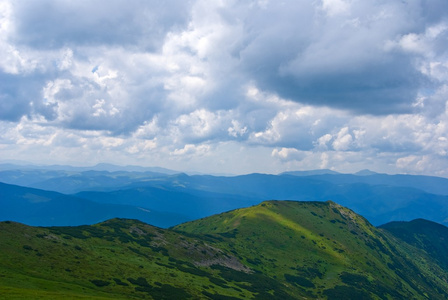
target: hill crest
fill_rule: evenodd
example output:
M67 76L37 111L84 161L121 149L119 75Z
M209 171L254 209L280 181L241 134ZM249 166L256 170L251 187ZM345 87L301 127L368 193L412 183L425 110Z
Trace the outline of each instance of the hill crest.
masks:
M136 220L113 219L90 226L64 227L32 227L10 222L0 222L0 284L5 288L0 293L0 297L20 293L24 298L31 295L43 297L49 293L60 298L76 295L80 297L180 299L295 299L310 298L333 299L427 299L445 299L448 295L448 289L445 285L447 270L436 264L424 250L401 241L387 231L373 227L366 219L350 210L331 201L320 202L266 201L258 205L235 210L179 225L169 229L161 229Z

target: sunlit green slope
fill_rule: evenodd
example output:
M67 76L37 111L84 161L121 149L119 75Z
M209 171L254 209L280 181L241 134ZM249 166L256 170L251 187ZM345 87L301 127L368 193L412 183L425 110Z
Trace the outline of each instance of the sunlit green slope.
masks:
M121 220L115 219L93 226L42 228L30 227L15 223L0 222L0 299L90 299L94 297L128 299L138 298L171 299L189 299L206 298L203 291L241 298L251 298L253 293L238 288L234 285L223 284L217 270L207 267L208 264L222 264L238 270L247 270L232 254L211 246L201 239L185 237L172 231L160 229L134 220Z
M279 281L295 293L304 292L310 297L317 297L365 299L406 299L417 298L444 299L447 295L446 280L448 276L417 249L399 242L388 233L374 227L363 218L350 210L330 201L324 203L316 202L270 201L250 208L237 210L177 226L176 230L197 234L211 234L227 238L217 244L221 247L227 248L251 268Z
M311 202L269 201L253 207L233 211L180 225L167 230L158 228L133 220L115 219L92 226L39 228L8 222L0 222L0 299L283 299L448 299L447 275L425 252L395 237L389 232L373 227L362 217L332 202Z

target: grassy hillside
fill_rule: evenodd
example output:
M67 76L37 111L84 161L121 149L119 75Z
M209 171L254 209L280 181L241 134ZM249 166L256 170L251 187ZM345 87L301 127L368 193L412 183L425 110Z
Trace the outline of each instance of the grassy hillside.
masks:
M392 222L381 226L381 228L390 232L395 236L407 243L425 251L428 256L437 261L440 266L448 273L448 227L423 219L417 219L409 222Z
M11 299L206 299L303 299L309 298L336 299L442 299L448 298L447 274L430 259L423 250L405 243L388 232L374 228L362 217L332 202L305 202L269 201L253 207L233 211L180 225L170 229L161 229L133 220L115 219L91 226L67 227L31 227L11 222L0 222L0 298Z
M171 231L160 229L137 221L115 219L93 226L41 228L30 227L15 223L7 222L0 223L1 240L0 265L0 285L5 288L0 289L0 298L24 298L33 299L41 297L70 298L94 297L132 299L152 296L156 299L182 299L203 297L202 291L237 297L250 298L253 293L223 284L215 269L199 266L206 265L210 261L229 266L237 270L248 271L232 254L210 246L203 240L186 237Z
M212 234L227 238L219 246L230 247L231 251L238 254L248 266L282 282L290 288L296 288L306 292L309 297L321 297L328 296L336 299L344 294L344 299L357 299L392 298L396 299L425 298L427 294L432 299L447 297L445 283L448 274L435 264L428 261L426 256L418 250L398 242L389 234L372 226L364 218L333 202L310 202L270 201L251 208L237 210L177 226L175 230L197 234Z

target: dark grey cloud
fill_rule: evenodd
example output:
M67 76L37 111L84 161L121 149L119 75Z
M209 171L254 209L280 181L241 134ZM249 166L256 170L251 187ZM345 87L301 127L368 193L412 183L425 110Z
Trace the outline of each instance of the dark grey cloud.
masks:
M448 13L435 12L431 9L424 14L422 10L423 2L417 4L394 1L376 3L369 1L354 3L351 10L341 16L328 16L323 10L309 3L289 1L287 5L279 2L270 2L268 9L254 9L245 21L245 43L238 53L243 70L262 88L297 102L346 109L359 113L376 114L405 113L413 112L412 105L421 87L431 87L429 79L418 70L417 61L422 55L397 49L387 49L387 44L409 33L423 33L434 21L430 18L436 14L439 19L447 18Z
M302 73L286 75L283 76L274 72L268 73L259 72L268 76L261 75L256 78L258 83L269 90L277 92L281 96L302 103L326 106L353 111L359 113L375 114L408 113L413 111L412 105L422 84L429 83L428 79L415 69L412 63L402 57L390 58L379 64L367 62L360 69L331 71L316 74Z
M184 26L189 17L188 10L191 1L179 1L175 0L163 1L153 1L133 0L124 2L117 0L105 1L101 0L87 1L61 1L43 0L41 1L18 1L14 3L14 10L16 30L15 42L42 49L75 46L120 45L125 46L136 45L147 49L154 50L161 46L165 35L169 30Z
M45 79L41 77L41 74L37 75L30 74L20 75L11 74L0 72L0 120L13 121L19 121L22 116L29 115L34 112L36 108L35 105L40 106L41 100L41 86L45 83Z
M418 5L420 9L422 18L420 18L420 21L430 24L436 24L442 21L447 21L448 2L443 0L433 0L431 1L419 0L417 1L407 1L408 4L412 4L412 2L416 3L413 5Z

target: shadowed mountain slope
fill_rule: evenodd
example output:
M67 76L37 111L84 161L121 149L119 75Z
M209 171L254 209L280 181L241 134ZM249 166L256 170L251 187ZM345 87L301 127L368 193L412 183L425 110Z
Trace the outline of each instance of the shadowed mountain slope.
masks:
M142 208L137 206L124 205L105 203L99 203L83 199L54 192L0 183L0 220L3 221L7 220L26 223L27 225L44 226L53 226L93 224L115 217L130 218L134 218L160 226L166 227L178 224L180 220L186 221L191 219L179 213L173 213L159 212Z
M438 262L438 264L448 272L448 227L423 219L417 219L409 222L390 222L379 227L386 230L395 236L407 243L425 251L429 256Z
M139 204L149 209L171 212L175 212L178 204L185 206L189 201L194 209L191 218L203 217L209 215L256 204L266 200L276 199L304 201L324 201L331 200L350 208L364 216L374 225L378 225L393 221L406 221L418 218L424 218L447 225L448 207L448 196L431 194L415 188L390 185L373 185L361 182L343 183L335 183L318 179L313 176L304 176L253 174L233 177L199 176L190 176L183 174L179 174L151 180L137 181L114 192L82 192L75 195L92 201L114 201L111 203L130 204L137 199ZM188 215L189 207L184 210ZM369 176L353 176L363 178ZM337 177L340 175L327 175Z

